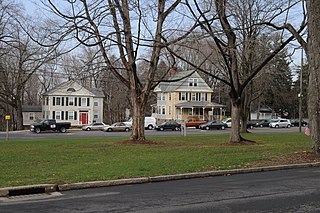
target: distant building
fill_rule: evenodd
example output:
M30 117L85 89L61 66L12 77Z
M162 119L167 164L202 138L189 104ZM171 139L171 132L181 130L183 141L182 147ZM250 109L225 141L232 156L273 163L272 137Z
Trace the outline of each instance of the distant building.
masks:
M262 119L271 119L273 115L273 110L271 108L267 107L264 107L260 108L260 110L256 110L256 111L250 113L251 119L251 120Z
M37 120L42 120L43 116L42 111L42 107L40 105L36 106L28 105L22 105L22 110L23 122L23 126L28 126L32 123L33 123Z
M194 118L192 119L207 120L220 119L223 115L225 105L220 104L211 102L212 96L213 91L195 70L187 71L177 72L165 82L161 82L154 90L157 95L157 103L153 106L154 108L152 116L157 118L157 120L184 120Z
M71 122L71 126L79 126L91 123L98 122L103 122L103 99L105 96L102 90L94 88L89 89L85 88L76 82L71 80L63 83L50 90L42 95L43 99L42 107L43 119L55 119L59 122L60 121L66 121Z

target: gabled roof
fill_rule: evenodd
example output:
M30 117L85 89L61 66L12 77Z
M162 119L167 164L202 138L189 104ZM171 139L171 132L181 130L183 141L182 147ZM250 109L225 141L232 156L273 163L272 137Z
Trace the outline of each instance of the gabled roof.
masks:
M82 86L76 82L72 80L65 82L60 84L56 86L50 90L43 94L44 96L51 95L62 95L60 96L69 95L75 96L79 95L82 95L94 97L98 97L102 98L105 97L105 96L102 90L97 88L92 88L88 89Z
M190 71L185 71L177 72L174 76L169 78L170 79L167 80L171 82L161 82L154 90L154 92L164 92L183 91L187 91L208 92L213 92L213 90L212 90L195 70L188 70ZM190 78L193 78L198 79L198 83L197 87L190 87L188 83Z
M42 112L42 106L40 105L22 105L22 112Z

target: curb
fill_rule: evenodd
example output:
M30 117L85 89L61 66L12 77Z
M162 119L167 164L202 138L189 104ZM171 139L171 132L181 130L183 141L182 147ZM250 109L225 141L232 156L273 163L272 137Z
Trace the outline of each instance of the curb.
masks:
M83 189L92 188L114 186L120 185L135 184L158 182L187 179L196 178L200 178L214 176L226 176L238 174L243 174L247 173L260 172L282 170L300 168L316 167L320 167L320 162L316 162L314 163L307 163L286 165L272 166L251 168L245 169L238 169L217 171L199 172L180 174L172 175L168 175L149 177L134 178L113 180L84 182L65 184L57 185L59 184L46 184L32 185L12 187L0 188L0 197L9 197L19 193L24 195L28 194L32 194L32 192L37 191L37 193L51 193L57 191L63 191Z

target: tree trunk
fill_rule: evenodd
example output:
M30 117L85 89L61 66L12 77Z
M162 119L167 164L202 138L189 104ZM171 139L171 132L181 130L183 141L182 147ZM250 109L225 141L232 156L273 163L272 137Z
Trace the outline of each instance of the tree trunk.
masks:
M307 5L308 13L308 53L309 75L308 98L308 108L309 126L311 130L311 139L313 144L313 148L315 152L320 153L320 134L319 130L320 126L320 27L319 23L320 17L320 0L309 0Z
M231 99L231 113L232 121L230 137L228 143L239 143L241 142L240 129L240 112L241 106L239 102L239 100L234 100L232 97Z
M17 99L16 111L16 121L17 127L16 125L17 130L22 130L23 128L23 119L22 108L22 104L20 100L21 99Z
M252 98L249 97L250 95L248 91L248 88L246 88L243 92L241 97L241 101L240 121L241 119L240 132L243 133L247 133L247 123L249 112L249 107L250 101L248 100Z
M135 141L133 142L138 143L145 142L145 130L144 126L145 114L145 110L146 104L141 100L141 96L137 96L136 92L134 90L132 93L131 91L132 110L132 122L133 120L132 127L132 132L130 138L130 140Z

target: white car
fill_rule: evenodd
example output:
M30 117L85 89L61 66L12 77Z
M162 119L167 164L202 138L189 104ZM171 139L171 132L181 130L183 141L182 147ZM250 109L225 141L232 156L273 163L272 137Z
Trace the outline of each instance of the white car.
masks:
M231 124L231 118L225 118L227 119L223 119L222 122L226 124L227 124L228 128L232 128L231 127L232 122Z
M153 117L145 117L145 129L151 130L155 128L156 126L156 119ZM122 122L129 126L132 126L132 119L131 117L128 121L124 122Z
M276 120L271 120L270 124L269 122L269 127L274 128L289 128L291 127L291 123L290 120L286 119L274 119Z

